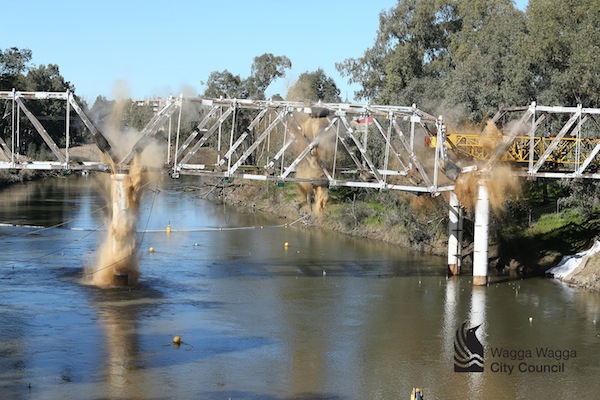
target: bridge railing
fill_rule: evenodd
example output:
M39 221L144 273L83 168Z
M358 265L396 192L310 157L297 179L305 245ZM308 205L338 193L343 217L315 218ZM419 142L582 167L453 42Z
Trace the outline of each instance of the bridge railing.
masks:
M456 169L448 159L446 148L441 145L432 150L419 145L425 136L435 136L443 144L445 132L443 121L414 107L386 106L365 104L333 103L309 104L283 101L191 98L173 97L157 103L163 105L140 133L135 142L127 148L105 133L103 126L96 126L69 92L22 92L13 90L0 95L11 118L11 123L0 143L2 150L0 167L5 169L126 170L135 155L143 151L149 141L155 141L163 147L166 158L165 167L174 178L182 174L213 176L228 179L240 178L281 182L302 182L315 186L343 186L436 193L451 189L452 181L443 174L456 175ZM70 155L70 110L75 111L92 135L97 146L106 156L107 162L87 161L72 162ZM67 145L61 148L28 107L29 103L38 100L64 101L64 132L59 140ZM19 144L26 139L21 136L21 112L25 115L57 160L33 160L23 157ZM195 128L188 132L181 128L182 113L195 122Z
M94 170L101 171L126 170L136 154L142 153L150 141L158 143L165 157L164 169L174 178L183 174L211 176L229 180L236 179L269 180L277 183L294 182L314 186L338 187L342 186L430 193L452 190L456 177L463 171L485 171L500 162L509 162L525 168L516 168L515 174L532 177L600 179L597 169L600 146L600 126L597 120L600 109L577 107L550 107L536 105L500 109L483 132L471 135L447 134L442 117L435 117L413 106L408 107L342 103L308 103L284 101L171 97L157 102L154 115L134 141L125 146L106 134L106 128L91 119L69 92L22 92L14 90L0 92L0 101L4 101L4 132L0 132L0 168L13 170L28 169ZM91 133L97 148L105 155L106 160L71 160L70 128L72 110ZM48 132L29 104L39 100L64 102L64 129L59 140ZM22 136L23 124L28 121L55 157L51 160L29 159L22 155L21 144L29 138ZM182 115L193 128L185 130L181 123Z
M201 118L194 130L188 134L181 132L168 142L176 144L169 154L172 176L187 174L218 176L228 179L238 178L282 182L303 182L318 186L344 186L437 193L448 188L441 186L441 182L452 183L446 178L444 182L438 171L445 171L448 158L443 145L433 151L415 147L415 137L444 135L442 121L414 107L401 107L336 103L305 104L297 102L224 99L184 99L183 107L194 104Z

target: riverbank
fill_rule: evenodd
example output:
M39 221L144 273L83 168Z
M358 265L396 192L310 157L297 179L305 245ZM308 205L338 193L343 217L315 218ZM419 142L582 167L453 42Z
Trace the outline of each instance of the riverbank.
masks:
M442 256L446 255L446 244L444 216L443 212L432 212L433 203L423 197L423 204L411 205L411 198L416 196L404 193L392 199L388 194L371 194L349 198L334 192L329 192L329 200L322 212L316 212L311 209L300 193L295 184L275 185L271 182L247 182L240 184L229 184L219 185L212 200L222 201L244 212L262 212L292 221L301 220L304 228L316 228L372 240L376 240L399 245L419 252ZM376 205L376 197L385 196L389 197Z
M447 255L447 211L442 198L432 200L404 193L393 202L396 207L406 209L393 211L385 205L377 205L364 199L341 200L332 192L330 200L322 213L312 212L293 183L280 188L270 182L251 182L240 184L221 184L215 192L214 199L236 207L243 212L263 212L293 221L300 219L305 228L316 228L396 244L419 252L442 256ZM575 254L589 247L600 234L600 219L592 219L578 223L571 223L548 232L532 230L508 237L499 237L489 245L490 267L502 272L513 272L520 276L544 276L547 270L557 265L565 255ZM589 258L577 273L565 280L568 284L600 292L600 254ZM469 265L472 259L472 239L465 231L464 265ZM415 207L410 200L423 203Z

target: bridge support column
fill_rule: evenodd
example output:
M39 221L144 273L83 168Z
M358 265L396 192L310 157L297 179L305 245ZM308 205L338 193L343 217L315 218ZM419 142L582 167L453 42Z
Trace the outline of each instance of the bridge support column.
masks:
M112 237L112 250L114 255L120 255L125 252L124 247L128 239L124 237L123 226L127 226L128 210L127 198L128 198L127 188L125 185L126 181L130 179L127 174L119 173L111 174L112 186L112 216L110 229L110 233ZM129 276L126 265L122 265L124 261L120 260L114 265L114 272L113 283L118 286L129 286Z
M450 192L449 204L450 208L449 213L448 238L448 275L460 275L461 271L462 249L463 219L463 213L458 198L454 192Z
M473 284L478 286L487 284L488 278L488 247L489 225L489 211L490 207L488 190L484 183L480 181L478 185L477 198L475 209L474 245L473 268Z

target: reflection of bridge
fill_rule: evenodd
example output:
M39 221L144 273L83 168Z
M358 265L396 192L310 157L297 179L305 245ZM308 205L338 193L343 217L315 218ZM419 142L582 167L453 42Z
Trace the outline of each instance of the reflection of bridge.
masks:
M11 123L0 142L0 168L16 171L20 169L125 171L137 153L142 153L150 140L162 142L166 161L164 168L174 178L184 174L236 179L308 183L318 187L337 187L341 186L438 194L450 190L449 266L456 274L460 269L462 214L453 191L454 182L460 173L477 171L483 177L496 163L507 161L526 166L514 173L531 178L582 178L599 179L597 156L600 151L600 126L596 119L600 109L577 107L549 107L535 105L501 109L478 138L455 134L447 135L443 119L434 117L414 107L322 103L308 104L294 102L170 97L140 132L136 142L125 148L96 125L75 100L71 93L0 91L0 99L4 101L5 116L11 115ZM71 109L75 111L91 133L96 144L109 160L71 160L69 144ZM475 232L474 275L487 276L487 217L489 206L485 185L480 184L475 216ZM28 104L35 101L64 101L64 129L59 138L48 133L39 119L30 110ZM21 111L42 138L56 159L47 161L25 159L19 150L23 141ZM182 118L194 122L195 127L189 131L182 130ZM66 145L61 149L56 143L57 139ZM477 238L486 245L477 246Z

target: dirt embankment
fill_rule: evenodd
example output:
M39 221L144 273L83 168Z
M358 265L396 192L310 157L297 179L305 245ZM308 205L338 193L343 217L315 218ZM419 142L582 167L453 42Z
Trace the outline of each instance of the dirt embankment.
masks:
M373 215L369 218L364 216L364 211L371 206L360 202L341 202L330 201L322 212L316 212L309 207L294 184L290 184L285 191L274 189L274 183L255 182L251 183L223 185L214 191L214 199L236 207L243 212L262 212L273 215L305 228L315 228L332 231L353 236L395 244L417 251L442 256L447 253L447 239L445 233L440 233L440 225L445 230L444 222L438 219L434 221L414 222L409 227L401 221L397 223L389 220L373 222ZM373 210L371 214L376 214Z

